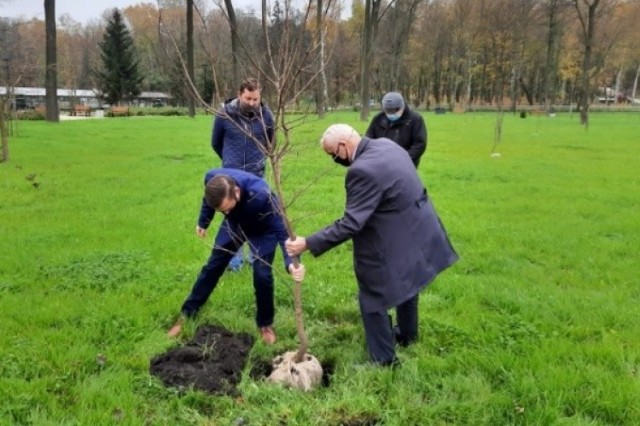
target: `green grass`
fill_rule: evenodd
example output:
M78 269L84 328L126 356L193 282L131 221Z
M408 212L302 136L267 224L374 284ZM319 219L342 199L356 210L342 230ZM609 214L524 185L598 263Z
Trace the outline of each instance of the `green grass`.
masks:
M167 389L148 373L149 359L176 344L165 336L211 248L194 234L204 171L219 164L209 146L211 118L145 117L67 122L51 125L41 122L18 123L18 135L11 139L11 161L0 166L0 425L233 425L464 425L640 425L640 293L637 250L640 245L639 115L634 113L592 114L588 132L577 124L577 115L552 118L505 116L500 158L491 157L495 115L426 115L430 144L419 170L461 259L420 296L420 342L399 352L403 365L395 371L357 367L368 360L357 305L350 242L316 259L305 254L304 308L311 353L335 368L330 386L305 395L253 380L245 373L238 399ZM366 127L352 111L309 120L294 132L295 150L286 158L284 182L288 199L298 196L289 209L297 232L304 236L340 217L344 205L343 168L333 165L317 145L321 134L330 122L351 122L362 132ZM254 304L250 270L225 275L195 324L188 324L186 340L200 323L217 322L232 330L254 333ZM273 348L255 344L251 360L269 358L297 346L290 284L277 255L277 344Z

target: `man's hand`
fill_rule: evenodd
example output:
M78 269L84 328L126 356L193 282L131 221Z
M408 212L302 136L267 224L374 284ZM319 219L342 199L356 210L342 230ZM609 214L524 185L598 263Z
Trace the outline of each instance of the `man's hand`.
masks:
M293 240L287 239L285 243L285 247L288 255L291 256L298 256L308 249L307 248L306 239L303 237L297 237Z
M305 267L304 265L300 263L297 268L292 264L289 265L289 271L291 275L296 282L302 282L304 278L305 274Z
M196 226L196 234L201 238L205 238L207 234L207 230L203 228L199 227L201 226Z

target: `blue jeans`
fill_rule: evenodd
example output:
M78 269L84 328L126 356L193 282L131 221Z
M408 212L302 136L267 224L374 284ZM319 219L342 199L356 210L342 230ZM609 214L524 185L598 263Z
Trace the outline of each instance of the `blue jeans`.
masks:
M234 254L229 263L228 268L231 271L238 271L242 266L244 262L244 252L243 247L240 247L236 253Z
M239 270L243 266L245 258L244 257L244 249L242 245L234 255L231 260L229 264L228 269L235 272ZM251 265L253 264L253 254L250 248L246 261Z
M232 253L237 252L239 242L230 241L219 248L214 248L207 262L203 267L189 295L182 306L182 314L187 317L195 316L208 299L233 257ZM275 313L274 302L274 281L272 271L272 265L275 255L275 248L271 253L261 254L261 261L254 262L253 273L253 283L256 302L256 315L255 320L258 327L262 327L272 325Z

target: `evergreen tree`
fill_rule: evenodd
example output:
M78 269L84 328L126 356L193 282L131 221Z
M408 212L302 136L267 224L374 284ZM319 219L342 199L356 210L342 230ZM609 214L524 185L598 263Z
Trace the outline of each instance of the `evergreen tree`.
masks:
M116 7L108 24L102 41L100 45L103 70L97 71L98 85L106 101L112 105L119 105L122 100L131 100L140 93L140 88L143 77L139 71L135 48L131 35L123 20L122 16Z

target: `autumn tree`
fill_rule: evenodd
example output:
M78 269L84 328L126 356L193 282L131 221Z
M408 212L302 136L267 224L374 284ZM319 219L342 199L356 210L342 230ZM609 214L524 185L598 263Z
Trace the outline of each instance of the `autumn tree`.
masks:
M118 9L114 9L106 28L102 42L100 43L102 66L101 70L96 71L99 87L108 103L112 105L118 105L125 100L131 100L140 93L140 86L143 78L138 68L138 62L132 38Z

